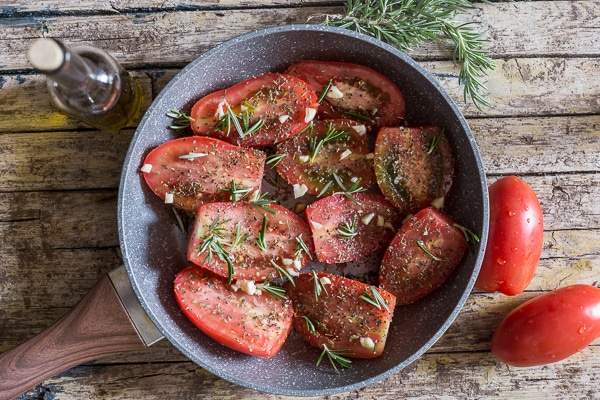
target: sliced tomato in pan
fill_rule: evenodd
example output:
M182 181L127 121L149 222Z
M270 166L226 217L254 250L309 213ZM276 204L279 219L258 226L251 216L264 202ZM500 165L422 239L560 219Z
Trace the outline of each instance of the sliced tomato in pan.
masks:
M382 289L351 279L334 274L322 273L305 273L294 279L295 286L287 284L288 294L293 303L295 311L294 327L311 345L323 350L335 352L343 357L362 358L375 358L383 353L396 302L394 295Z
M376 181L374 172L372 155L369 151L365 132L357 129L356 121L347 120L320 120L294 137L277 145L276 153L284 155L276 167L277 172L289 183L304 188L300 193L308 193L323 196L346 190L356 185L366 189L374 185Z
M313 118L317 109L317 97L308 85L300 79L288 75L269 73L250 78L226 89L211 93L196 102L190 113L192 130L198 135L212 136L238 145L257 146L274 144L293 136L306 127Z
M370 128L399 125L403 120L405 112L405 102L401 91L395 84L382 74L366 66L349 63L308 60L292 65L285 72L307 82L322 99L319 108L319 117L324 119L339 118L352 118Z
M401 216L392 204L381 195L361 193L356 193L350 198L343 194L337 194L320 199L308 206L305 211L305 217L311 230L316 257L319 261L327 263L341 263L356 260L369 255L389 244L402 222Z
M188 246L188 259L195 264L206 268L232 281L237 280L245 280L255 282L262 282L297 274L304 264L310 260L312 252L312 243L310 237L310 231L306 223L298 216L284 207L274 204L268 206L268 210L247 202L234 202L209 203L202 206L198 210Z
M454 159L449 142L441 128L434 126L382 128L377 135L375 150L375 172L379 186L384 196L402 212L406 214L414 213L430 205L435 199L443 199L450 189L454 176Z
M458 227L450 216L432 207L427 207L410 218L399 230L386 251L382 260L379 272L379 286L396 295L398 304L407 304L412 303L438 289L450 276L462 259L467 249L467 244L463 231Z
M230 200L232 188L243 189L248 192L260 190L262 181L266 156L264 152L256 149L239 147L217 139L195 136L175 139L162 144L154 149L145 157L141 170L146 182L153 192L161 198L179 208L193 212L202 204L209 202Z
M183 312L193 324L208 336L225 346L244 353L267 358L275 355L283 345L292 327L293 310L290 300L275 296L266 291L250 295L229 285L227 279L199 266L189 266L176 275L174 285L176 300Z

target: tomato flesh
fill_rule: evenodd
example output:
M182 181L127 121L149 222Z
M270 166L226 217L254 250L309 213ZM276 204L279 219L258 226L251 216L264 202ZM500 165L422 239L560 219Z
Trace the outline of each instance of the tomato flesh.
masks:
M347 120L330 120L326 121L316 121L311 129L307 129L292 138L277 145L276 153L286 155L276 166L277 173L292 185L306 185L308 193L323 196L346 190L358 179L360 187L367 189L375 184L375 175L373 169L373 161L368 157L369 151L366 134L357 133L355 121ZM334 140L328 141L327 137L337 133L344 137ZM317 146L319 142L323 143L319 150L311 154L311 142L313 148ZM338 179L333 178L334 173Z
M239 147L214 138L198 137L185 137L172 140L161 145L151 151L145 158L142 169L142 173L147 184L156 195L163 199L170 194L174 206L192 212L196 211L200 205L210 202L228 200L230 195L226 190L234 185L251 191L260 190L263 176L266 156L264 152L254 149Z
M282 74L268 73L241 82L227 89L211 93L196 102L190 113L192 129L196 135L203 135L216 137L231 143L249 146L271 145L292 137L307 126L311 119L307 109L317 109L318 105L316 95L306 83L294 77ZM260 126L254 133L251 128Z
M543 243L543 213L535 192L524 181L514 176L508 176L495 181L489 188L490 215L488 240L482 266L475 285L478 289L488 292L498 291L507 295L515 295L521 293L530 283L534 276L540 259Z
M262 282L284 277L275 265L296 274L310 259L311 255L304 252L297 252L299 235L312 254L312 243L310 239L310 231L306 223L298 216L284 207L274 204L268 207L276 213L267 212L246 202L240 201L234 203L230 202L209 203L200 207L197 212L187 251L188 259L195 264L206 268L221 276L234 280L247 280L257 282ZM258 244L260 231L264 233L263 248ZM223 247L224 251L219 252L218 244ZM266 223L263 232L263 222L266 217ZM214 241L210 246L206 241Z
M352 279L333 274L323 273L311 273L302 275L294 279L295 286L288 285L288 293L295 309L294 327L311 345L323 350L325 345L328 349L339 351L346 357L361 358L373 358L381 355L384 349L390 324L395 306L395 297L386 291ZM372 296L371 290L376 290L385 302L378 307L363 300L360 296ZM319 279L320 285L324 288L318 296L315 295L315 279ZM313 331L310 326L314 327Z
M330 81L332 85L319 106L319 117L323 119L353 118L365 124L371 129L386 126L395 126L402 122L405 112L405 103L402 93L395 84L386 77L373 69L362 65L349 63L306 60L293 65L287 69L286 73L297 77L307 82L319 96Z
M284 343L292 327L293 309L290 301L276 297L264 292L260 295L250 295L241 291L236 291L228 284L226 279L198 266L190 266L181 271L176 275L174 285L175 295L180 308L192 323L208 336L226 347L248 354L261 357L272 357L278 352Z
M580 351L600 336L600 289L590 285L576 284L537 296L529 300L517 307L507 315L495 330L491 343L491 351L499 360L509 365L520 367L526 367L558 362Z
M319 261L327 263L341 263L356 260L369 255L389 244L402 222L401 214L381 195L361 193L352 195L353 200L342 194L329 196L312 203L305 209L305 217L311 230L316 257Z
M375 172L379 186L384 196L402 212L406 214L414 213L430 205L433 200L445 197L449 191L454 177L454 157L448 140L439 127L431 126L415 127L382 128L378 133L375 146Z
M450 276L462 259L467 249L467 243L463 232L455 226L452 218L446 214L432 207L428 207L411 217L398 231L385 253L381 263L379 274L379 286L395 295L399 304L410 304L429 294L440 287Z

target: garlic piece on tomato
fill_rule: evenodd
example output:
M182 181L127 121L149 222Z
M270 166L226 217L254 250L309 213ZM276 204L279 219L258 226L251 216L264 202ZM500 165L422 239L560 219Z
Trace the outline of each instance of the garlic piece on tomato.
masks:
M291 266L293 264L294 260L289 258L283 258L282 260L282 264L287 267L287 266Z
M282 122L282 124L286 122L290 117L289 115L280 115L278 119L281 124Z
M331 285L332 283L330 279L326 276L323 276L319 278L321 285Z
M363 348L372 349L376 348L375 347L375 342L369 337L361 337L359 340L360 343Z
M242 281L237 281L233 284L232 285L232 289L234 286L238 289L234 289L235 290L239 289L246 293L250 295L259 295L262 293L260 289L256 286L255 282L250 280L240 280Z
M375 213L370 213L361 217L361 221L364 225L368 225L373 219L375 217Z
M308 191L308 187L304 184L295 184L293 185L293 189L294 197L297 198L302 197Z
M345 151L341 153L339 160L340 161L348 157L352 154L352 151L348 149L345 150Z
M439 210L443 208L445 199L444 198L443 196L442 196L435 199L431 202L431 206Z
M307 163L310 159L311 158L307 155L300 155L299 157L298 155L298 160L302 163Z
M334 85L332 85L326 95L328 98L335 99L340 99L344 97L344 93L338 88Z
M146 173L150 173L152 171L153 165L151 164L144 164L140 169L140 171Z
M313 221L311 220L310 222L313 228L316 229L320 229L324 226L322 224L315 221Z
M164 200L165 204L172 204L174 201L174 195L171 193L165 193L165 198Z
M361 124L361 125L352 126L352 129L361 136L363 136L367 133L366 126Z
M304 122L307 123L311 122L315 117L317 113L317 110L313 108L306 108L305 111L305 115Z
M224 106L226 105L225 101L220 101L217 107L216 114L215 112L216 117L220 119L221 118L225 115Z

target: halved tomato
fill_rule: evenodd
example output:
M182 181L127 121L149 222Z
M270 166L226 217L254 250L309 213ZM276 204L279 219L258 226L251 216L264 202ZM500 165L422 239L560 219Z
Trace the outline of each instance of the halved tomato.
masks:
M361 193L356 193L350 198L343 194L338 194L323 198L309 205L305 211L305 217L311 230L316 257L319 261L327 263L341 263L356 260L371 254L389 244L402 222L402 218L394 206L381 195Z
M145 158L141 170L146 182L153 192L161 198L179 208L193 212L202 204L209 202L229 200L232 186L252 192L261 189L266 154L256 149L244 148L213 138L195 136L175 139L165 143L152 150Z
M292 65L285 72L307 82L319 96L324 95L319 107L319 117L324 119L351 118L364 124L369 128L376 128L386 126L396 126L402 122L405 112L405 102L401 91L391 80L373 69L362 65L339 62L329 62L309 60Z
M247 202L221 202L202 205L197 212L188 247L188 259L195 264L206 268L230 280L246 280L256 282L261 282L296 274L310 260L313 250L309 227L300 217L282 206L272 204L266 209Z
M361 358L373 358L381 355L384 349L396 302L395 297L386 291L352 279L333 274L321 273L305 273L294 279L295 286L286 283L288 295L293 303L295 312L294 327L311 345L321 349L336 352L344 357Z
M407 304L412 303L434 291L442 285L450 276L462 259L467 249L467 242L463 232L449 215L432 207L428 207L411 217L399 230L386 251L382 260L379 273L379 286L395 295L399 304Z
M284 343L292 327L293 309L290 301L263 291L260 295L249 295L244 292L232 289L226 279L198 266L189 266L175 276L174 288L177 301L182 311L192 323L208 336L224 346L244 353L262 357L272 357L278 352Z
M433 200L445 197L450 189L454 176L454 159L449 142L441 128L434 126L383 128L378 133L375 146L375 172L379 186L384 196L402 212L407 214L414 213L430 205Z
M198 135L212 136L236 144L251 146L257 146L274 144L293 136L308 125L317 109L317 97L306 83L292 76L272 73L250 78L226 89L211 93L196 102L190 113L192 130Z
M357 130L355 122L350 120L320 120L314 122L313 126L305 130L292 138L277 145L276 153L286 155L276 166L277 172L291 185L304 186L307 193L323 196L347 190L356 184L365 189L374 185L376 181L373 166L373 160L369 156L369 151L365 132Z

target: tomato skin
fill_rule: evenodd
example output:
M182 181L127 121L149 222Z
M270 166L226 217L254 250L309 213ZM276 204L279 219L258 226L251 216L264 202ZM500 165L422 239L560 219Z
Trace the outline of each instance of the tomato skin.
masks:
M543 242L543 213L535 192L523 181L515 176L507 176L493 183L489 188L490 213L488 241L482 265L475 286L482 291L489 292L498 291L507 295L515 295L521 293L529 284L533 278L540 259Z
M308 193L324 196L329 195L342 190L332 176L335 172L346 188L350 188L354 183L352 179L360 178L360 186L366 189L374 185L376 181L374 172L372 159L368 158L369 151L366 134L360 134L355 130L356 122L348 119L341 119L337 120L320 120L314 121L314 126L277 145L276 153L287 154L277 165L276 169L280 176L292 185L297 184L306 184ZM302 156L309 159L311 139L324 140L331 128L339 132L345 132L349 134L344 138L326 143L316 155L314 160L301 160ZM324 190L328 184L330 189Z
M449 141L446 136L442 134L442 128L435 126L419 126L417 127L383 127L378 133L375 146L375 172L378 184L384 196L402 212L406 214L415 213L428 206L436 199L445 197L450 190L454 177L454 158ZM432 144L437 137L441 137L431 151Z
M413 216L400 228L383 256L379 272L379 286L395 295L399 305L410 304L424 297L439 288L449 277L460 262L467 250L467 243L463 233L458 227L454 226L454 220L448 215L432 207L428 207ZM417 243L419 240L432 255L427 254Z
M261 75L247 79L229 88L212 93L198 100L194 105L190 113L192 129L196 135L203 135L215 137L234 144L249 146L262 146L277 143L293 136L306 127L310 121L306 121L308 107L317 111L318 105L316 95L306 83L295 77L287 75L272 73ZM231 122L229 132L224 128L219 128L219 120L222 114L227 112L227 104L237 116L243 115L242 106L246 107L249 117L249 127L254 125L260 118L265 124L256 132L242 137ZM279 119L285 116L285 120Z
M249 295L241 291L233 291L226 279L198 266L190 266L179 272L175 277L174 288L177 302L183 312L191 322L208 336L227 347L251 355L268 358L273 356L280 350L292 327L293 311L290 301L274 297L267 293L259 295Z
M491 340L491 351L501 362L518 367L526 367L558 362L580 351L600 336L600 289L590 285L576 284L543 294L529 300L512 310L497 327Z
M243 201L234 202L215 202L202 205L197 211L187 250L188 260L213 272L224 277L229 277L228 263L216 253L211 260L208 259L209 251L198 252L206 238L210 236L210 227L216 220L220 230L218 238L224 245L233 264L232 280L248 280L256 282L262 282L282 277L272 261L284 269L287 259L293 263L288 267L298 272L309 260L311 256L303 252L296 257L297 237L302 235L302 239L312 254L313 250L309 227L301 218L286 208L273 203L269 207L275 214L263 211ZM265 250L261 249L256 242L264 216L267 220L265 231ZM240 226L240 234L245 237L240 243L232 247L227 244L233 243L238 225Z
M310 228L317 259L322 262L329 263L340 263L352 261L369 255L389 244L398 229L402 224L402 217L394 207L382 195L363 193L358 193L353 195L356 202L341 194L337 194L320 199L309 205L305 211L305 217ZM344 224L353 224L356 229L356 236L344 239L338 230Z
M320 349L325 345L331 350L343 351L342 355L355 358L373 358L381 355L384 349L396 302L392 294L380 288L374 288L386 302L388 310L384 307L378 308L360 298L363 294L371 290L369 285L352 279L329 273L316 273L318 279L327 278L332 284L325 284L326 294L324 290L316 299L315 294L314 274L301 274L294 279L295 287L287 283L288 295L293 303L295 311L294 326L298 333L308 341L311 345ZM371 347L361 345L360 338L371 338L375 346ZM305 317L314 323L315 331L311 332L308 327Z
M144 166L151 165L151 171L142 173L147 184L156 195L164 200L167 193L173 194L173 205L186 211L195 212L201 204L210 202L227 200L230 194L222 189L230 189L233 180L238 187L260 190L266 157L265 153L257 149L243 148L217 139L195 136L175 139L164 143L155 148L145 157ZM185 159L180 159L194 153L203 155L197 158Z
M286 73L297 77L308 83L319 96L329 81L341 92L344 96L325 96L319 107L319 117L325 119L354 118L346 112L356 113L368 117L370 121L360 118L355 119L372 129L384 126L395 126L402 122L405 112L405 102L402 93L398 87L386 77L373 69L362 65L342 62L330 62L310 60L304 60L287 68Z

